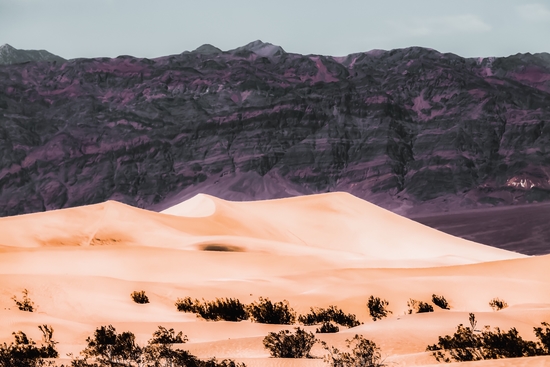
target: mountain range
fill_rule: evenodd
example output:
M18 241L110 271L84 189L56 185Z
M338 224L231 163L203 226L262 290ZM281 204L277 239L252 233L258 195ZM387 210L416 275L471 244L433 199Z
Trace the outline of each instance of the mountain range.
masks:
M231 200L259 200L342 190L408 217L468 210L547 202L550 196L550 53L520 54L497 58L468 58L419 47L390 50L375 50L338 57L287 53L281 46L257 41L227 52L206 44L193 51L154 59L127 57L45 61L0 66L0 215L5 216L102 202L109 199L148 209L161 210L202 192Z

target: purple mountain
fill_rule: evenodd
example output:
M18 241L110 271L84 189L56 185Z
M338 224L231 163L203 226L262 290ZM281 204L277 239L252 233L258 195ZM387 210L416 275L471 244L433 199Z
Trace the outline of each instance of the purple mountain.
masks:
M211 45L200 46L197 50L151 60L131 57L80 59L54 63L36 62L0 67L0 215L12 215L99 202L110 199L145 208L160 209L202 192L233 200L255 200L332 191L346 191L401 214L416 215L550 201L550 54L519 54L502 58L466 59L453 54L417 47L387 51L377 50L340 57L291 54L274 45L257 41L225 53Z

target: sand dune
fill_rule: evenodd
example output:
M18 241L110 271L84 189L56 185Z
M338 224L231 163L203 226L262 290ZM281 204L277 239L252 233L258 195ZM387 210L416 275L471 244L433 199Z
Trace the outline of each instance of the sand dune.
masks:
M342 348L346 339L359 332L379 344L385 356L396 365L429 365L437 362L425 351L426 345L435 343L439 335L452 333L458 323L468 323L468 312L475 312L480 324L508 328L514 326L527 338L533 338L532 327L550 319L550 280L547 275L550 264L550 256L529 257L452 237L391 213L348 194L328 194L258 202L229 202L202 194L157 214L114 202L0 219L0 342L11 340L11 331L23 330L36 339L41 335L36 326L44 323L53 325L62 355L79 352L84 346L85 338L101 325L113 324L119 331L132 330L140 343L145 343L159 324L181 330L189 337L188 349L202 357L236 358L252 366L321 366L322 360L271 360L261 341L268 332L293 327L242 322L209 322L176 310L174 303L178 297L190 296L196 298L236 297L247 304L262 296L277 300L287 299L299 313L306 313L311 306L325 307L334 304L358 316L364 325L320 338ZM452 306L451 310L438 310L429 314L405 315L409 298L429 301L433 293L444 295ZM375 322L370 320L365 306L370 294L386 298L393 313L389 318ZM38 311L30 313L17 310L11 298L26 288ZM133 290L145 290L152 303L144 305L134 304L129 295ZM487 302L494 297L505 299L511 307L494 313ZM550 361L544 357L521 360L523 366L541 366ZM511 366L508 361L487 361L474 366ZM322 356L322 350L318 348L313 351Z

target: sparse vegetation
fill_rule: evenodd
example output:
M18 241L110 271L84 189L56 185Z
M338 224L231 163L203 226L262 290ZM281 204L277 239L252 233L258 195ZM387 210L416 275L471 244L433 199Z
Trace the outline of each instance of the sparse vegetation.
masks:
M173 349L174 344L182 344L188 341L187 336L183 336L182 332L177 333L172 329L167 329L161 326L159 326L157 331L153 332L153 337L148 341L148 345L143 350L143 360L151 366L168 366L177 365L189 366L197 365L199 361L195 357L185 350L179 350Z
M494 311L498 311L508 307L508 304L504 301L498 298L493 298L489 303L490 306Z
M93 336L86 339L88 346L81 352L85 359L74 359L71 363L71 367L111 367L115 366L138 367L247 367L243 364L228 360L218 361L214 358L204 361L199 359L185 350L175 349L173 345L186 343L187 339L181 332L177 333L173 329L169 329L159 326L146 346L142 348L135 343L135 335L129 331L118 334L113 325L98 327Z
M536 336L539 340L539 347L542 353L546 355L550 355L550 324L546 322L541 322L542 327L535 327L534 330Z
M472 331L476 331L477 321L475 317L475 314L471 313L469 313L469 320L471 328Z
M460 324L453 336L440 337L437 345L428 346L427 350L432 351L435 358L439 361L447 362L458 361L474 361L486 359L492 359L534 356L538 354L536 343L531 341L526 341L519 336L516 329L512 328L507 332L502 332L499 328L495 328L493 332L486 327L480 334L474 334L471 328L464 326Z
M55 362L46 360L59 357L55 345L58 343L53 340L53 327L46 325L42 325L38 327L43 332L43 343L39 346L22 331L12 333L15 340L9 344L5 343L0 345L0 366L5 367L32 367L53 366Z
M294 323L296 318L296 313L289 305L288 301L285 300L281 302L272 303L268 298L265 299L260 296L259 301L250 304L247 308L250 317L254 322L269 324L285 324L290 325Z
M388 314L393 312L385 308L390 304L386 299L382 300L378 297L370 296L367 306L369 310L369 313L373 320L374 321L379 320L383 318L388 316Z
M194 313L200 314L201 306L202 308L200 301L197 299L193 300L189 297L184 297L186 298L178 298L175 303L177 310L181 312Z
M450 309L449 305L447 301L443 296L439 296L435 294L433 294L432 297L432 301L434 304L442 309Z
M217 298L216 300L208 302L203 300L202 304L198 299L193 300L189 297L176 300L176 306L178 311L195 313L205 319L217 321L221 320L230 321L238 321L247 320L249 316L246 305L242 304L238 299L227 298L221 299Z
M355 315L351 314L346 314L340 309L336 308L336 306L330 306L326 309L320 308L311 308L309 313L305 315L301 315L297 318L299 322L305 325L314 325L316 324L332 322L342 326L345 326L349 328L357 326L361 324L357 319Z
M316 333L335 333L339 332L339 327L331 322L323 322L323 323L320 328L318 328L316 329Z
M408 312L409 314L416 313L421 313L434 312L433 306L427 303L420 301L412 299L410 299L407 304L408 306Z
M142 361L142 350L135 342L135 335L130 332L123 332L118 334L112 325L102 326L96 329L93 336L86 339L87 347L80 353L87 358L94 358L97 363L101 366L138 366Z
M470 323L472 327L464 327L463 324L458 325L455 333L451 336L447 335L439 338L438 344L428 346L427 350L432 351L434 356L439 361L445 362L478 361L476 360L522 357L541 355L548 355L550 352L548 345L550 338L550 328L548 323L543 322L542 327L534 328L535 335L539 339L538 342L526 341L519 335L517 330L513 328L506 332L501 331L498 327L491 330L487 325L481 333L474 333L474 329L477 322L474 314L470 313Z
M217 298L215 301L205 302L202 306L199 313L201 317L210 320L240 321L247 320L249 316L245 305L241 303L238 299L228 298L221 299Z
M245 367L247 366L243 363L238 363L233 360L227 359L226 359L219 361L215 358L211 358L211 359L204 361L199 360L197 365L187 364L189 365L174 365L174 367Z
M298 327L294 333L288 330L283 330L277 333L271 332L263 339L263 343L266 349L268 349L272 357L281 358L311 358L310 353L313 346L317 341L313 333L304 330Z
M349 352L342 352L336 348L331 346L329 347L325 342L321 342L324 349L328 351L328 355L325 356L324 360L331 367L380 367L384 366L383 359L382 361L380 350L375 343L359 335L355 335L353 339L349 340L349 339L346 340L348 349L352 350Z
M17 299L16 295L12 297L19 310L23 311L32 312L33 312L35 308L34 306L34 302L32 302L28 296L28 291L29 290L25 289L22 292L23 296L22 300Z
M145 304L149 303L149 300L146 294L145 295L145 291L135 291L131 293L131 297L135 303L141 304Z

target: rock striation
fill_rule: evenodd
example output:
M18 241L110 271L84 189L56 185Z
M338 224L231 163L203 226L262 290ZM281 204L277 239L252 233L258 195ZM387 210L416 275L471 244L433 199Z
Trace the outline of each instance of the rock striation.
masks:
M81 59L53 63L35 62L0 67L0 215L5 216L96 203L111 199L140 207L160 210L201 192L232 200L255 200L343 190L401 214L429 213L547 201L550 197L550 54L521 54L500 58L466 59L453 54L417 47L387 51L377 50L340 57L286 53L281 47L256 40L245 46L224 52L209 44L181 54L152 59L128 57Z

